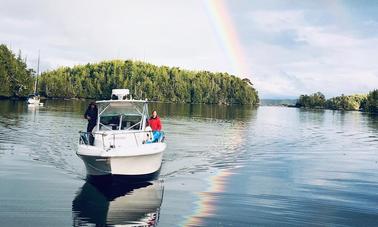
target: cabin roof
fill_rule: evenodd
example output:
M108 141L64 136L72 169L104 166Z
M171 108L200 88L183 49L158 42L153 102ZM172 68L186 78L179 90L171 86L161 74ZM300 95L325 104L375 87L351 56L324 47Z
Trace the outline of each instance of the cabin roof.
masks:
M146 103L149 101L145 100L99 100L101 101L97 101L95 102L99 104L110 103L121 103L119 104L124 103Z

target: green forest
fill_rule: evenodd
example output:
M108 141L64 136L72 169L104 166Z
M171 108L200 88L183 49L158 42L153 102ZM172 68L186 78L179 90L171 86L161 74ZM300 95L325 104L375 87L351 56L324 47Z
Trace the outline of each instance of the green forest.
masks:
M355 94L357 95L349 95L347 96L343 95L331 98L327 100L324 95L320 92L314 93L310 95L301 95L298 99L296 105L297 107L310 108L328 109L335 110L359 110L374 113L378 113L378 89L372 91L365 95Z
M41 94L47 97L70 98L85 98L106 99L110 98L111 90L115 88L128 88L134 99L147 99L152 101L171 102L197 103L220 104L250 104L254 105L258 104L259 100L257 92L253 87L251 82L247 79L241 79L235 76L224 73L214 73L206 71L194 71L184 70L177 67L157 66L148 63L137 61L123 60L113 60L93 64L89 64L70 67L62 67L52 71L44 72L39 79L39 90Z
M35 72L31 69L27 68L24 58L23 60L20 51L17 57L7 46L2 44L0 47L0 84L1 82L0 91L0 97L7 97L5 98L14 97L22 97L26 96L33 91L34 76Z
M257 92L249 79L241 79L233 75L226 73L215 73L207 71L196 71L184 70L177 67L157 66L147 63L139 61L121 60L113 60L111 61L104 61L99 63L82 65L71 67L61 67L54 70L42 73L38 80L38 93L48 98L77 98L100 99L109 99L111 94L111 90L115 88L128 88L135 99L147 99L152 101L194 103L239 104L250 104L255 105L259 103L259 98ZM11 97L22 98L33 92L33 87L35 76L35 72L27 67L26 60L22 59L21 52L17 56L5 45L0 45L0 82L2 86L0 88L0 97L11 98Z

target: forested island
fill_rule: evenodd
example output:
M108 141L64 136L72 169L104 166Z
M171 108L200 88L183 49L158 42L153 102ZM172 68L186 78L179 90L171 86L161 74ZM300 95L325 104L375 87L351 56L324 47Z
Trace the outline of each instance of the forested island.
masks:
M215 73L207 71L194 71L181 69L177 67L158 66L140 61L122 60L113 60L92 64L80 65L72 67L61 67L54 70L42 73L38 80L38 93L48 98L72 98L95 99L109 99L113 88L128 88L135 99L147 99L152 101L171 102L197 103L218 104L246 104L257 105L259 102L258 94L249 79L243 79L227 73ZM26 60L22 60L21 53L17 56L5 45L0 45L0 81L2 85L0 88L0 96L4 98L17 98L24 97L32 92L35 72L27 67Z
M378 113L378 89L372 91L365 95L366 94L346 95L348 96L343 95L327 99L325 97L321 92L314 93L310 95L302 95L297 99L296 107L311 108L323 109L340 110L357 110L374 113Z
M247 79L241 79L235 76L224 73L214 73L206 71L196 71L184 70L176 67L156 66L145 62L126 60L127 61L115 60L111 61L106 61L94 64L89 64L71 67L62 67L52 71L45 72L41 75L39 88L42 95L49 97L72 98L92 98L101 99L110 98L112 88L129 88L131 93L135 99L147 99L152 101L171 102L197 103L220 104L250 104L254 105L258 104L259 100L257 92L253 87L251 82Z
M35 72L31 69L27 67L26 63L26 59L22 59L21 52L19 52L17 56L5 45L0 45L0 98L23 97L27 95L32 92L33 88L34 76Z

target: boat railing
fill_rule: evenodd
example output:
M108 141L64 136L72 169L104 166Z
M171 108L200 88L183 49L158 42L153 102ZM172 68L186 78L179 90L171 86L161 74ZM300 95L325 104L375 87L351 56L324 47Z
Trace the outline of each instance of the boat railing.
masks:
M94 137L95 139L97 134L101 136L102 143L104 150L109 150L116 147L116 138L117 136L122 135L133 134L133 137L135 141L136 146L138 147L142 144L149 143L157 143L164 142L165 139L165 135L163 131L160 131L160 137L155 139L153 135L153 131L149 130L145 131L137 130L122 130L118 131L110 131L113 133L105 132L107 131L101 132L85 132L79 131L80 136L79 143L79 144L86 145L93 145ZM146 139L144 139L138 138L137 134L146 134Z

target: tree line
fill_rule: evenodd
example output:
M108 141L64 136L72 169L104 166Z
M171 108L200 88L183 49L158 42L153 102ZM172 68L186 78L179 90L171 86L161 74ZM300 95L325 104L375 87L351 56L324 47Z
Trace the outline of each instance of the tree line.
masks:
M317 92L309 95L302 95L297 99L296 107L313 108L327 109L338 110L359 110L374 113L378 113L378 89L372 91L365 95L364 94L360 95L361 94L351 95L343 95L331 98L327 100L321 92Z
M21 57L21 50L17 56L5 45L1 43L0 48L0 97L7 97L5 98L14 97L22 97L26 96L33 91L34 78L35 72L31 69L27 67L26 60Z
M177 67L157 66L147 63L139 61L129 61L114 60L112 61L104 61L99 63L82 65L71 67L61 67L54 70L42 73L38 80L38 93L45 97L58 98L77 98L106 99L110 98L111 90L115 88L128 88L135 99L148 99L153 101L172 102L197 103L240 104L250 104L255 105L259 103L259 99L258 94L249 79L241 79L233 75L226 73L215 73L207 71L196 71L184 70ZM7 46L2 44L0 47L0 97L24 97L33 92L33 87L35 79L35 71L27 67L26 59L22 59L21 52L16 56Z
M223 104L250 104L254 105L258 104L259 100L258 94L249 79L241 79L227 73L215 73L207 71L196 71L184 70L177 67L158 66L140 61L123 60L113 60L92 64L80 65L72 67L61 67L54 70L42 73L39 80L39 90L41 94L47 97L66 98L80 98L109 99L111 94L111 90L115 88L128 88L134 99L147 99L152 101L194 103Z

